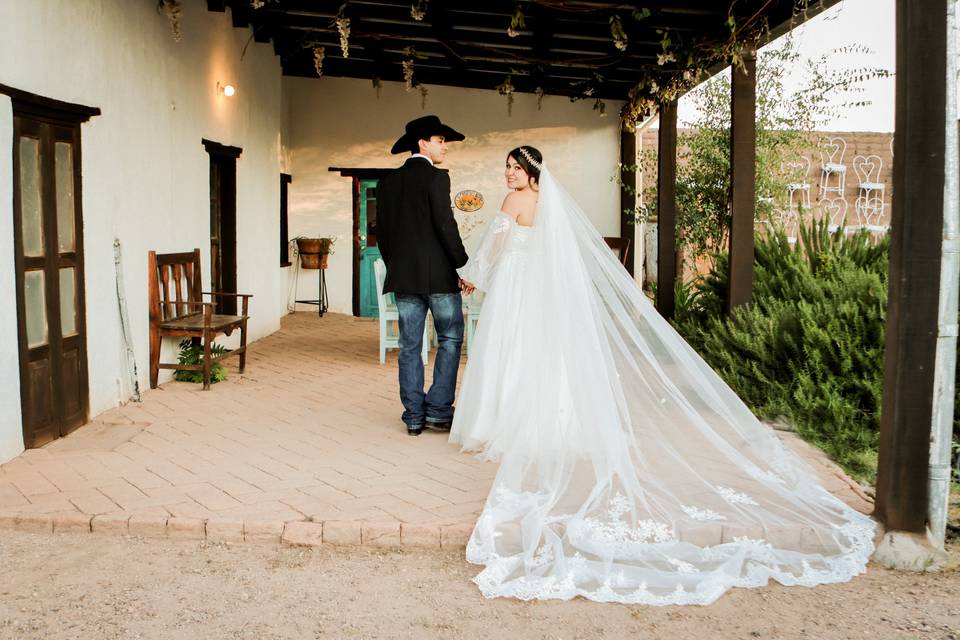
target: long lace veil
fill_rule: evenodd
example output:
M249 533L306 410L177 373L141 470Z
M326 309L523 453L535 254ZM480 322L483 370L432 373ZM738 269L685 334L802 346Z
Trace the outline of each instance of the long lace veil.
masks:
M809 585L845 581L862 572L873 549L874 522L835 498L817 483L813 473L779 441L656 311L577 204L544 166L540 178L540 198L522 284L522 314L516 327L523 355L508 376L514 386L498 410L499 419L511 422L509 440L487 455L502 460L495 482L468 545L467 560L486 566L475 579L484 595L528 599L585 597L600 601L659 604L709 604L732 586L760 586L772 578L786 585ZM483 241L474 263L495 263L490 241Z

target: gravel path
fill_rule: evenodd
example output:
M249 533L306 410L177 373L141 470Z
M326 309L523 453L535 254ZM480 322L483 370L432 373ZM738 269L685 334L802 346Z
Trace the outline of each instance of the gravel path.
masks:
M871 566L867 574L849 583L808 589L774 586L752 590L735 590L710 607L658 607L602 605L586 601L524 603L510 600L485 600L470 581L477 569L464 562L461 552L392 550L376 551L355 547L292 547L209 544L83 535L45 535L0 530L0 639L248 638L257 640L319 638L525 638L548 639L605 638L818 638L928 638L960 640L960 547L952 547L952 570L938 574L899 573Z

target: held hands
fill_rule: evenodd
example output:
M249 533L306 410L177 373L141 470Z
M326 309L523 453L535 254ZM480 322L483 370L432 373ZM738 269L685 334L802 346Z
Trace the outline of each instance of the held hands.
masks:
M461 278L459 281L461 291L463 295L469 295L473 293L475 289L475 286L467 280Z

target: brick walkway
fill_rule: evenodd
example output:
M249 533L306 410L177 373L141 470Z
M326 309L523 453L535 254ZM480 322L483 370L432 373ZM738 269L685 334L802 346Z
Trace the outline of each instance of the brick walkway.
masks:
M486 497L497 466L477 461L446 442L446 435L426 432L418 438L408 437L399 418L395 351L388 352L387 365L377 363L377 323L330 313L322 319L309 312L285 317L280 331L251 345L245 375L235 372L235 359L224 360L231 368L230 378L204 393L198 385L174 382L144 393L143 400L107 412L72 434L0 466L0 527L40 531L78 531L236 541L284 541L300 543L463 545ZM826 487L855 507L869 512L868 498L817 451L785 433L787 441L821 472Z

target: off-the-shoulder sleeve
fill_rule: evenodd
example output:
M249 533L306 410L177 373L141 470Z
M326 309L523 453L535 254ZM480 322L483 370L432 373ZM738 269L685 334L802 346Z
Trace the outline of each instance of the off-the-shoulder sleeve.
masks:
M461 278L469 282L482 291L487 291L492 280L500 255L513 228L513 223L506 215L501 212L494 217L486 228L476 249L471 256L467 264L457 270Z

